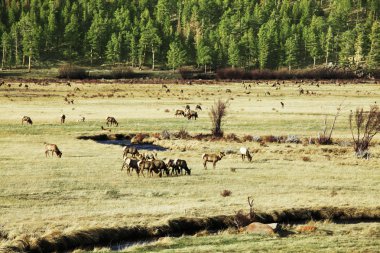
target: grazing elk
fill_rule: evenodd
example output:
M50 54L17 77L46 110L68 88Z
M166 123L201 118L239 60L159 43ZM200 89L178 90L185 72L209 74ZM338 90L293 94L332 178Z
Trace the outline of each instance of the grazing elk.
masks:
M139 176L140 174L140 170L138 164L139 160L128 158L127 157L124 161L124 162L122 166L121 170L123 170L125 166L127 169L128 176L129 175L131 175L131 169L134 170L136 170L137 175Z
M51 152L53 157L54 153L60 158L61 158L62 154L62 153L58 148L56 144L52 144L44 143L45 145L45 156L47 157L50 151Z
M65 122L66 116L63 114L62 113L61 120L61 124L64 124Z
M175 173L178 174L180 173L182 175L184 169L186 176L186 174L191 175L191 169L188 168L187 163L185 160L180 159L176 159L174 160L170 159L167 164L168 166L172 167L172 171L171 174Z
M253 161L252 160L252 157L248 149L249 148L243 147L241 147L240 150L240 152L242 160L243 162L245 159L246 156L249 162Z
M153 160L157 160L157 153L155 152L153 153L143 153L138 156L142 159L140 160L148 160L152 161Z
M112 117L108 116L106 120L106 122L107 126L111 126L113 125L118 126L118 123L114 117Z
M176 110L175 115L176 117L181 115L184 116L185 116L185 112L182 110L178 110L180 109Z
M160 160L147 161L143 160L138 162L138 166L143 176L145 177L144 170L147 170L149 175L152 176L153 176L153 172L160 175L158 176L161 177L162 177L162 172L165 171L167 175L169 175L169 171L164 161Z
M195 111L189 111L189 113L187 115L188 120L191 120L189 119L194 118L196 120L198 117L198 113Z
M211 162L213 163L213 167L215 170L216 163L222 159L225 155L225 153L223 152L218 153L220 154L203 154L202 157L203 161L204 169L207 169L207 165L206 167L207 162Z
M196 104L195 110L202 110L201 106L198 104L197 106Z
M32 125L33 123L30 117L26 116L23 116L22 121L22 126L25 121L26 123Z
M135 157L140 155L136 147L126 146L123 149L123 159L125 159L129 153L130 155L131 153L132 157Z

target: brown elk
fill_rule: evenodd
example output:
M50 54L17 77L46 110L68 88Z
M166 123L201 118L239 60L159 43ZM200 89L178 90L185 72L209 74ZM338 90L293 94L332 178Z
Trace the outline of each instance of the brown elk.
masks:
M153 153L143 153L138 156L142 159L140 160L157 160L157 153L155 152Z
M244 162L245 158L246 156L249 162L253 161L252 160L252 157L248 149L249 148L243 147L241 147L240 150L241 157Z
M32 125L33 123L30 117L26 116L23 116L22 121L22 126L25 121L26 123Z
M187 174L190 175L191 173L191 169L188 168L187 163L185 160L179 159L169 159L167 163L167 167L172 168L171 173L173 176L174 172L177 176L180 173L182 175L184 169L186 175Z
M122 170L125 168L123 167L127 167L127 172L130 176L131 174L131 169L134 170L136 170L137 175L139 176L140 172L140 170L138 164L139 160L127 158L124 161L124 162L121 169Z
M143 160L138 162L138 166L140 170L144 177L144 170L147 170L149 175L152 176L153 176L153 172L160 175L158 176L161 177L162 177L162 173L164 170L166 174L169 175L169 171L164 161L160 160L147 161Z
M202 157L203 161L204 169L207 169L207 165L206 167L207 162L211 162L213 163L213 167L215 170L216 163L222 159L225 155L225 153L223 152L218 153L220 154L203 154Z
M187 115L188 120L191 120L189 119L194 118L196 120L198 117L198 113L195 111L190 111Z
M185 116L185 112L182 110L178 110L180 109L176 110L175 115L176 116L181 116L179 115Z
M62 154L62 153L58 148L56 144L52 144L44 143L45 145L45 153L46 157L48 156L49 152L51 152L53 157L54 153L60 158L61 158Z
M111 126L113 125L118 126L118 123L114 117L112 117L108 116L106 120L106 122L107 126Z
M125 146L123 149L123 159L125 159L129 153L130 155L131 153L132 157L135 157L140 155L136 147L131 147Z
M65 122L66 116L63 114L62 113L61 120L61 124L64 124Z

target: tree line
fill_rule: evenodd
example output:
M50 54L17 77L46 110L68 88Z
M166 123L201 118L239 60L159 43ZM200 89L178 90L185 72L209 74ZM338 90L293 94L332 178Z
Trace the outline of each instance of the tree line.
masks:
M184 65L193 65L207 70L228 67L275 69L286 67L290 69L324 64L351 67L378 68L380 61L380 0L107 0L0 0L0 9L1 67L5 68L39 64L48 64L64 61L91 65L123 63L132 66L148 66L154 69L157 64L166 68L175 69Z

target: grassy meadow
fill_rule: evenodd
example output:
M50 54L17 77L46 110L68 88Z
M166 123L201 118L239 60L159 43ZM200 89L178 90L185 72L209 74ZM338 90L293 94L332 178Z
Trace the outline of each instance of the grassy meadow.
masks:
M9 240L23 234L38 236L55 231L70 231L86 228L160 224L174 217L201 217L222 214L232 214L240 209L248 210L247 196L253 196L255 209L263 211L289 208L333 206L342 207L380 207L380 147L376 137L370 161L356 159L352 147L343 145L318 146L314 145L267 143L265 147L256 142L199 141L195 140L159 140L154 143L169 149L158 153L159 158L184 158L192 170L192 176L154 178L131 176L120 170L122 163L122 147L117 145L104 145L91 140L78 140L79 136L109 133L101 129L107 116L114 116L119 122L119 127L111 127L111 133L160 133L165 130L173 133L185 128L190 134L209 133L211 125L208 113L216 98L229 99L230 105L223 126L225 134L233 133L240 137L249 134L254 136L271 135L296 135L300 137L315 137L322 131L325 115L331 123L337 107L343 102L343 108L332 137L345 141L350 141L348 118L350 110L380 102L380 88L375 82L338 84L325 83L318 86L303 82L301 87L316 95L299 95L299 84L288 81L277 89L269 82L251 83L252 88L244 89L241 83L181 84L167 84L170 92L158 84L128 84L120 82L87 83L83 82L49 83L48 87L29 82L27 88L18 81L7 81L0 88L0 243L6 241L1 235L6 233ZM357 225L356 233L341 225L320 223L321 228L338 231L333 237L321 234L293 236L285 239L253 237L249 235L223 234L172 239L162 245L137 246L127 250L134 252L194 252L272 250L273 245L285 251L311 251L323 238L332 248L320 246L319 250L332 251L360 251L361 245L370 252L375 252L379 245L379 223L371 224L375 232L367 231L366 225ZM242 145L255 150L252 163L242 162L238 154L230 153L219 162L215 171L209 163L207 171L203 169L201 155L206 152L237 151ZM198 103L203 107L196 121L174 116L175 109L183 109L188 103L193 110ZM56 143L63 153L62 159L44 156L44 142ZM21 125L21 118L25 115L32 117L33 125ZM231 196L223 197L219 194L224 190L231 190ZM66 114L66 123L61 126L59 117ZM341 246L333 246L335 240L342 241ZM65 102L67 95L73 104ZM78 121L84 115L86 122Z

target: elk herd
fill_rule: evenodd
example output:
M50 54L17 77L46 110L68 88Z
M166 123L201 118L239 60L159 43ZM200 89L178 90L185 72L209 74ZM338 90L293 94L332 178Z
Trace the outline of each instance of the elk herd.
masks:
M177 109L175 112L175 116L182 116L188 119L188 120L192 119L196 120L198 117L198 111L202 110L201 106L198 104L197 106L196 104L195 110L191 110L190 106L188 105L187 104L184 110L180 109Z

